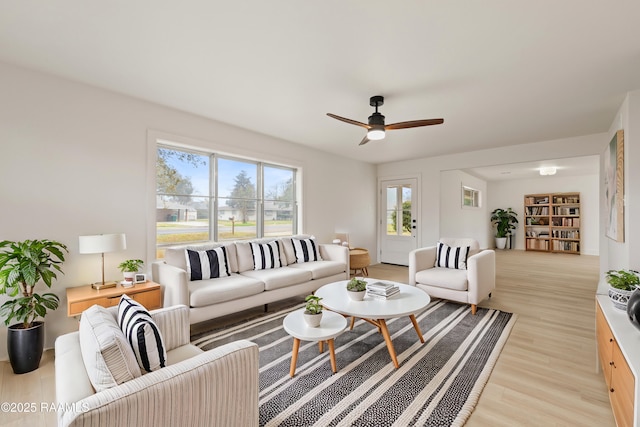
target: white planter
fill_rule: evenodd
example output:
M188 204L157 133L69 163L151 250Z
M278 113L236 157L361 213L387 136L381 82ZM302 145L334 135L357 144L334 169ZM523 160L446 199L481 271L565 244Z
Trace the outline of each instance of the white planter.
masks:
M506 237L497 237L495 238L496 248L499 249L504 249L506 245L507 239Z
M628 301L631 295L635 291L630 291L622 290L609 286L608 294L615 308L626 311Z
M351 299L352 300L357 301L361 301L364 299L366 292L367 291L349 291L348 289L347 293Z
M316 314L307 314L306 311L303 315L303 317L308 326L313 327L319 327L322 317L323 312Z

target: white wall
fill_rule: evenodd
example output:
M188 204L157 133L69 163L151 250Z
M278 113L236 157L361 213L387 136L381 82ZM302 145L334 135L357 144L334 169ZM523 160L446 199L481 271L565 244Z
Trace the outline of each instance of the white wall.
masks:
M600 235L600 264L601 278L598 288L598 293L607 293L607 285L604 279L604 272L613 269L629 269L640 270L640 225L637 220L640 213L640 170L637 166L640 161L640 90L628 93L601 144L601 152L605 150L616 131L622 129L624 130L624 196L625 205L624 209L624 242L616 242L606 236L606 225L604 183L604 176L600 181L600 204L601 208ZM601 159L601 171L604 166Z
M440 178L440 237L465 237L477 239L481 248L493 247L493 243L489 238L487 231L490 221L487 206L487 183L483 180L459 170L441 171ZM466 186L480 191L480 208L462 207L462 186Z
M61 297L61 307L46 317L47 333L45 347L52 347L55 337L77 328L77 321L66 317L65 288L86 284L99 278L99 255L78 255L78 235L123 232L127 235L127 251L106 255L106 276L113 279L121 275L115 266L125 258L144 258L148 269L154 257L153 245L155 220L153 200L154 149L147 141L154 135L174 135L204 148L286 164L302 168L304 212L301 231L314 234L322 241L331 242L335 231L349 231L352 243L373 251L376 244L376 179L375 166L337 156L186 113L59 78L0 63L0 183L0 240L53 239L67 244L70 250L63 268L65 272L54 285L53 291ZM6 359L6 327L0 328L0 359Z
M441 186L441 171L523 162L589 155L600 155L603 148L602 142L607 139L607 134L602 133L570 138L504 147L430 158L425 158L377 165L378 176L388 176L413 174L421 175L422 179L421 187L422 209L419 222L423 225L420 230L422 244L426 246L428 242L435 242L442 234L442 220L448 216L450 212L441 212L440 190ZM487 231L491 225L487 220Z
M497 208L504 208L511 207L518 215L519 224L516 230L516 241L515 249L525 249L524 228L524 195L528 194L574 192L579 192L581 196L581 254L598 255L599 245L599 175L585 175L568 177L549 176L532 179L527 179L492 181L488 183L488 208L490 212Z

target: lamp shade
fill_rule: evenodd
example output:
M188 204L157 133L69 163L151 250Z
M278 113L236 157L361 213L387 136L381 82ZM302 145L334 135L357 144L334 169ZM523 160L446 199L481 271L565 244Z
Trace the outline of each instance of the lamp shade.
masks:
M119 234L105 234L97 235L79 236L79 253L84 254L103 253L119 251L126 249L126 239L125 234L121 233Z

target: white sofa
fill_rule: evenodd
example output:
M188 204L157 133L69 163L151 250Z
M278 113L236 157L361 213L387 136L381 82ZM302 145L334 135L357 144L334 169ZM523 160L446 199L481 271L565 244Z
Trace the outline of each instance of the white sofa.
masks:
M162 335L167 353L167 366L103 390L96 392L89 377L88 369L82 356L80 332L74 332L58 337L55 343L55 379L59 426L124 426L153 427L187 425L194 426L258 426L258 346L248 341L237 341L205 352L190 343L189 309L185 306L174 306L149 312ZM106 310L117 318L117 306ZM88 360L99 359L99 350L94 356ZM85 341L84 346L85 355L89 346ZM97 367L100 375L105 376L104 371Z
M166 249L164 260L153 262L152 271L154 281L162 285L164 306L182 304L190 307L190 322L193 324L291 297L309 294L326 284L349 278L349 255L348 248L332 244L317 244L322 260L309 262L296 262L292 239L309 239L310 235L296 235L298 236L230 242L211 242L203 244L171 247ZM187 272L186 249L201 251L225 246L231 275L224 277L191 281ZM278 242L282 267L255 271L250 242L267 243L274 241Z
M479 303L490 295L495 288L495 252L491 250L480 250L478 242L474 239L456 238L441 238L439 241L450 247L470 247L469 255L467 259L467 269L436 267L437 246L419 248L409 253L409 284L424 289L430 296L470 304L473 315L475 314Z

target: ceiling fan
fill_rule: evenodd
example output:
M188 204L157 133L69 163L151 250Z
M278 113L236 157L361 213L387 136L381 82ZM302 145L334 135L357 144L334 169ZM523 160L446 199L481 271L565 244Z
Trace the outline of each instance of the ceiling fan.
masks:
M445 121L441 118L437 119L431 119L408 121L385 125L385 116L378 112L378 108L384 104L384 96L374 96L370 98L370 105L375 107L375 111L368 119L368 124L342 117L327 112L328 116L341 121L363 127L369 130L359 145L363 145L367 143L371 140L377 140L384 139L386 130L404 129L409 128L426 126L442 124Z

